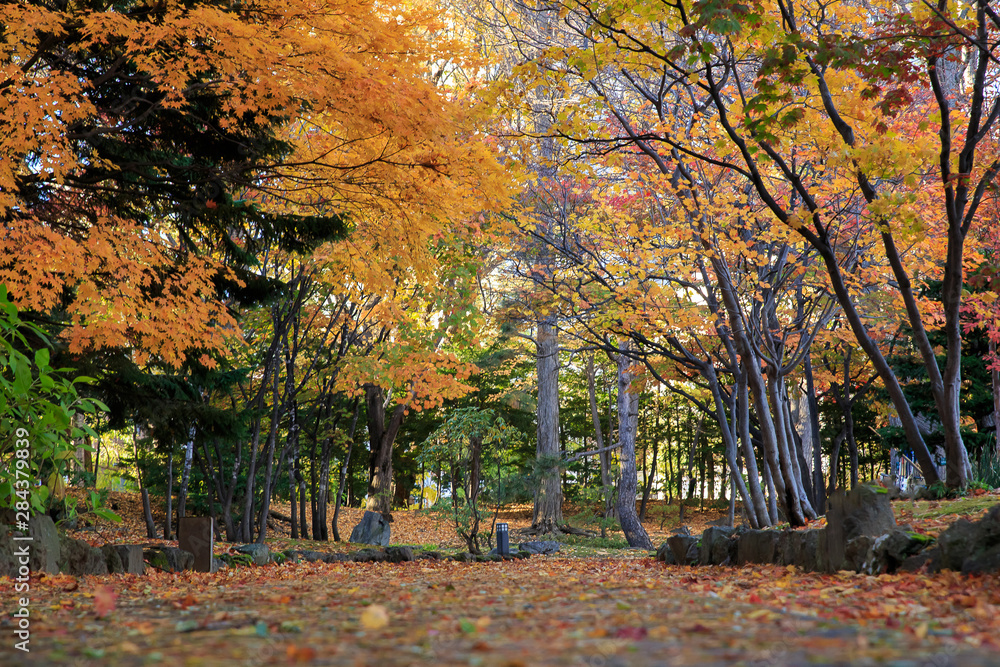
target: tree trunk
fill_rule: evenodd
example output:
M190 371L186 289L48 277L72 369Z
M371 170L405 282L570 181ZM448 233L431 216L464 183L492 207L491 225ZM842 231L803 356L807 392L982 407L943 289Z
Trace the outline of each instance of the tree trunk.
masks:
M153 519L148 491L145 487L140 488L143 507L143 513L145 521L147 533L147 538L152 539L157 538L155 526Z
M478 509L478 499L480 492L480 486L482 451L482 437L469 437L470 455L470 469L468 479L468 491L467 495L469 506L472 516L472 521L466 541L471 553L478 554L482 553L479 536L480 513Z
M348 434L348 445L344 462L342 466L336 494L334 512L331 524L333 533L334 541L338 542L341 541L338 528L339 512L343 497L345 481L349 478L349 471L356 427L359 416L359 401L355 400L354 404L352 421Z
M993 405L994 435L994 442L996 461L1000 463L1000 362L997 358L996 342L991 338L989 340L989 351L993 366L991 374L992 383Z
M614 499L614 489L611 478L610 471L611 451L605 451L605 441L603 436L598 404L596 394L596 376L594 364L594 354L588 360L587 370L588 392L592 423L594 428L596 448L598 452L602 492L604 501L602 519L606 520L613 517L615 504ZM602 521L601 527L602 537L606 537L606 522Z
M813 464L813 483L814 495L813 502L817 514L825 514L825 508L826 496L824 492L824 486L822 468L822 446L820 436L819 414L818 403L815 391L811 356L807 354L804 360L804 368L806 383L806 388L810 425L810 437L812 442Z
M196 428L193 424L189 430L189 440L185 443L184 454L184 462L182 470L182 477L178 497L178 519L186 517L186 508L188 496L188 492L193 460L194 446L196 432Z
M368 411L368 422L371 450L369 469L368 499L366 510L380 512L390 519L393 499L392 486L393 479L392 458L394 442L402 423L406 407L402 404L396 405L387 424L385 420L385 394L383 389L376 385L365 385Z
M559 406L558 383L559 364L558 355L558 338L552 321L547 319L538 322L536 350L536 365L538 389L537 412L537 435L536 458L540 478L533 509L532 530L539 534L558 532L563 521L562 512L562 493L559 460Z
M629 371L633 361L624 353L628 350L626 343L621 346L622 352L617 355L616 361L618 373L618 438L621 462L621 469L618 496L618 514L622 529L629 546L650 549L654 548L652 543L636 512L637 483L636 454L635 447L638 423L638 394L631 391L634 375Z
M166 516L164 528L164 539L168 540L172 539L172 520L173 506L172 502L173 488L173 460L172 451L168 453L168 461L166 505Z

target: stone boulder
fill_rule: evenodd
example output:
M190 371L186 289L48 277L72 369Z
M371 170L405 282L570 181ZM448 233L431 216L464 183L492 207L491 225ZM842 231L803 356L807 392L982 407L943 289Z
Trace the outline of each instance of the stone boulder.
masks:
M257 566L269 565L272 561L272 557L268 546L265 544L252 543L238 546L234 548L235 552L250 556L253 564Z
M187 551L175 547L159 546L150 546L143 550L143 556L147 564L159 570L170 572L179 572L194 569L194 555Z
M873 552L875 544L878 538L867 535L861 535L850 540L845 546L844 554L845 554L844 564L841 569L845 569L860 573L865 571L867 565L873 562L874 557Z
M742 565L749 564L770 564L776 562L776 550L780 533L774 530L748 530L739 536L737 555L737 564Z
M64 536L60 541L60 552L58 562L60 572L76 576L89 575L105 575L109 573L105 555L100 548L94 547L84 541L71 538Z
M143 556L143 548L139 545L114 545L114 549L118 552L120 558L124 569L124 573L141 575L145 573L145 562Z
M415 556L412 548L408 546L396 546L392 547L387 547L385 551L389 562L394 563L409 562L415 560Z
M520 544L519 549L533 555L540 555L551 554L559 552L561 548L560 543L555 541L528 541Z
M351 543L366 544L382 546L388 546L390 539L391 531L390 522L380 513L366 510L361 521L353 529L349 541Z
M669 542L665 542L656 550L656 560L669 565L675 565L676 561L671 548Z
M16 578L19 564L15 555L15 544L12 532L9 526L0 523L0 577L7 577Z
M124 573L125 569L120 555L113 545L107 544L100 547L102 553L105 559L107 570L109 574L119 574Z
M866 574L891 574L896 572L912 557L916 556L925 550L935 540L905 528L895 530L876 539L873 545L870 558L862 569Z
M701 545L699 549L699 564L704 565L729 565L735 562L735 550L738 544L732 537L736 531L733 527L723 526L710 526L703 533L701 537Z
M824 538L820 539L820 553L819 558L823 569L830 572L846 568L856 569L857 563L849 563L846 552L847 546L852 540L862 536L877 537L888 533L897 527L887 490L874 483L865 483L857 486L848 492L840 488L830 496L827 514L827 525ZM858 542L851 554L856 556L862 544Z
M388 556L384 550L376 549L362 549L352 554L350 559L354 562L364 563L371 562L388 562Z
M52 518L47 515L37 515L30 517L28 534L32 535L30 561L29 565L33 574L44 572L55 574L59 573L59 563L62 548L58 531Z
M819 569L818 558L818 546L821 530L813 529L805 530L785 530L780 533L776 546L775 563L782 565L793 565L801 568L806 571L815 571Z
M965 573L980 573L1000 571L1000 504L993 507L984 518L975 523L962 519L953 524L938 537L938 546L940 553L940 568L961 571Z
M672 551L674 559L677 564L688 565L693 565L699 562L700 556L699 539L694 536L683 534L676 534L668 538L667 543Z

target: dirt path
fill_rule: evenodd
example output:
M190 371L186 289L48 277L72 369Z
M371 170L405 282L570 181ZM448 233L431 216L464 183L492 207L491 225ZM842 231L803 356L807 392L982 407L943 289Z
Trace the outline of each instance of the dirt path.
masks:
M0 623L0 665L282 665L292 663L323 665L476 665L514 667L520 665L728 665L885 664L936 667L1000 665L1000 578L962 578L957 575L872 577L805 574L781 568L669 568L650 559L576 559L536 557L525 561L479 564L424 561L400 564L306 564L230 569L212 575L191 573L92 578L50 577L31 585L31 654L14 651L9 616ZM0 584L5 609L14 597L12 585Z

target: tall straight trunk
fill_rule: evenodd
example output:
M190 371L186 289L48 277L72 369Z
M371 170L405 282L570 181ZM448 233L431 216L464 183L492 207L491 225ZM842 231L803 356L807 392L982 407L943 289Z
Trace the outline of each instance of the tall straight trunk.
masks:
M628 343L624 343L616 361L618 376L618 406L619 424L618 437L621 461L618 501L619 520L629 546L652 549L653 544L636 513L637 484L636 453L635 447L638 423L638 393L631 391L634 376L630 371L632 360L626 355Z
M256 542L265 543L267 526L266 522L268 517L273 481L275 450L278 436L278 426L284 410L284 400L291 394L291 388L294 384L294 376L286 373L286 387L283 397L280 391L279 373L275 372L272 376L272 405L269 429L264 457L264 473L262 483L262 495L257 524ZM251 531L250 540L254 537ZM277 321L276 314L273 319ZM252 496L250 500L252 509Z
M989 353L994 365L991 375L992 384L993 406L994 434L994 443L996 460L1000 462L1000 361L997 360L997 355L996 343L991 337L989 340Z
M184 461L182 471L182 476L178 496L178 519L185 518L188 495L189 485L193 460L195 436L196 436L196 428L193 424L189 430L189 436L184 448Z
M562 509L562 492L559 462L560 449L559 436L559 406L558 383L559 366L558 351L559 344L555 327L551 318L538 321L536 348L536 365L538 397L537 404L537 435L536 456L540 478L533 509L532 530L540 534L560 531L560 526L563 522Z
M658 437L654 437L652 451L652 460L649 472L644 481L641 505L639 516L641 522L645 521L646 517L647 505L655 479L657 472L657 466L659 451L659 442ZM658 418L655 431L653 432L658 433Z
M156 530L151 510L151 506L148 491L145 487L140 488L143 508L143 514L146 526L147 536L150 539L156 539Z
M813 372L811 360L811 355L807 354L804 360L804 370L806 382L806 389L810 426L810 436L812 444L813 464L813 488L814 492L813 503L817 514L825 514L826 494L825 496L822 468L822 446L820 436L819 411L815 389Z
M673 441L674 432L672 428L673 424L668 413L667 420L667 427L665 437L664 460L664 465L666 476L664 486L666 493L666 502L668 506L672 502L673 490L672 482L674 478L673 460L671 456L670 447Z
M343 498L345 484L349 477L351 459L355 436L356 428L360 411L360 404L359 400L355 399L351 424L348 431L348 445L344 462L342 466L335 499L334 514L331 522L334 541L341 541L338 525L339 513ZM326 478L329 478L329 468L327 468Z
M333 538L336 543L341 541L338 524L339 522L339 513L342 502L343 492L350 464L353 447L354 443L353 438L348 440L348 445L343 465L341 467L341 472L336 493L334 511L332 519L332 526Z
M603 435L596 393L596 377L593 354L588 359L587 369L588 395L592 422L594 429L594 438L598 452L602 493L604 502L602 515L602 519L610 519L614 514L614 489L610 473L611 451L605 451L605 441ZM606 536L606 527L602 521L602 536Z
M166 505L166 516L164 528L164 539L168 540L173 539L172 523L173 505L173 463L173 451L168 452L168 461Z
M751 501L748 506L744 495L745 506L752 527L759 528L776 524L775 514L770 510L762 488L750 431L750 410L748 390L748 373L742 364L737 378L735 408L736 415L736 426L742 451L742 458L746 465L747 483ZM740 471L737 467L732 473L742 482L742 476ZM754 525L755 519L758 525Z
M842 445L847 436L847 429L845 425L834 439L832 445L830 458L829 479L829 483L827 489L827 495L831 495L838 487L839 483L840 467L840 456Z
M853 489L859 484L859 458L858 445L853 433L853 419L849 415L847 418L850 424L847 431L847 438L849 450L850 462L850 488Z
M136 462L137 479L141 492L143 507L143 511L147 532L147 538L152 539L156 539L156 533L155 526L152 515L148 491L143 481L142 470L139 461L138 448L139 428L136 424L133 431L133 449Z

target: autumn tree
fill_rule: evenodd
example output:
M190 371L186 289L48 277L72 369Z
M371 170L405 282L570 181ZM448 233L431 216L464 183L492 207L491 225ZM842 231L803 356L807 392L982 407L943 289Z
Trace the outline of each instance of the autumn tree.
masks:
M901 12L890 6L870 5L862 12L847 4L831 12L809 2L754 6L723 4L590 3L573 1L551 8L578 37L582 46L555 44L534 62L538 73L589 83L594 97L618 121L617 132L594 131L592 126L568 124L558 131L590 151L632 146L670 175L681 158L718 165L741 175L773 217L799 235L818 252L845 317L888 390L928 482L938 479L929 453L899 383L871 335L853 276L852 225L875 235L881 246L880 259L893 275L893 285L929 375L947 445L949 486L965 486L969 465L959 430L960 311L964 248L983 198L997 172L990 132L995 120L992 8L982 1L964 18L959 7L944 2ZM913 289L914 278L925 265L901 250L924 236L942 241L937 255L945 285L942 312L949 342L945 369L939 369L927 336L928 313ZM652 124L633 124L639 109L658 111L662 120Z

